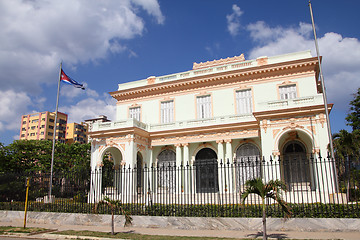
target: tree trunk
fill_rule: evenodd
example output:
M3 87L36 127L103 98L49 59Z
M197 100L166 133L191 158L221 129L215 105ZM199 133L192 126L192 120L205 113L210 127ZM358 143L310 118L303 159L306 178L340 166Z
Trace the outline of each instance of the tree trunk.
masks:
M114 235L114 210L112 210L112 214L111 225L112 225L111 234Z
M263 198L262 201L262 211L263 209L262 214L263 230L263 240L267 240L266 222L266 213L265 202L265 198Z

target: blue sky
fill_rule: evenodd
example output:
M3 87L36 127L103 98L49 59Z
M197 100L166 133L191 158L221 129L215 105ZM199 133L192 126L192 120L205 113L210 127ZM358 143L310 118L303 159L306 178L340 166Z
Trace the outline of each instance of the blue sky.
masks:
M106 115L113 120L115 115L115 101L107 93L116 90L119 83L190 70L193 63L235 56L244 53L246 60L266 55L270 56L310 49L316 57L311 25L308 0L279 0L275 1L261 0L246 1L224 0L74 0L0 0L0 137L0 141L6 145L19 137L21 115L34 112L55 110L57 85L60 61L63 61L63 68L68 75L87 86L85 92L62 83L59 110L69 114L69 122L78 122L100 115ZM360 2L351 0L337 1L330 0L326 1L313 0L312 3L319 42L320 52L323 57L323 68L329 103L334 103L334 108L330 115L333 133L347 127L344 119L348 111L348 104L360 84L360 34L359 30L360 18L359 12Z

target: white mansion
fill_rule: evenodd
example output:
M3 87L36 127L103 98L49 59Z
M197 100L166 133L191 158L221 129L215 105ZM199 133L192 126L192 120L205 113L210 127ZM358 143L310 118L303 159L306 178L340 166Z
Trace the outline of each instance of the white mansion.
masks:
M118 194L124 193L126 187L128 193L146 194L149 190L156 193L166 190L178 194L213 192L223 193L241 191L244 179L240 171L231 170L227 173L218 169L209 171L202 170L201 165L217 166L242 162L253 162L253 168L242 172L248 177L261 176L265 179L278 178L284 180L291 190L317 191L323 189L332 189L327 194L335 192L335 181L333 165L329 164L325 170L308 161L312 156L327 155L328 138L321 84L318 79L319 65L317 58L312 57L309 50L284 55L246 60L243 55L229 58L193 64L193 70L157 77L153 76L143 80L119 84L117 90L109 94L117 100L117 113L115 122L94 123L89 134L91 141L91 170L101 169L105 154L110 153L115 169L127 168L138 169L135 179L131 181L123 174L115 174L114 185ZM180 168L199 167L196 171L187 172L181 170L161 176L151 176L151 172L141 171L142 168L162 165ZM93 175L90 201L95 201L101 191L101 177ZM254 162L269 162L271 159L281 159L283 162L269 172ZM297 165L285 165L292 161ZM316 179L323 179L321 184Z

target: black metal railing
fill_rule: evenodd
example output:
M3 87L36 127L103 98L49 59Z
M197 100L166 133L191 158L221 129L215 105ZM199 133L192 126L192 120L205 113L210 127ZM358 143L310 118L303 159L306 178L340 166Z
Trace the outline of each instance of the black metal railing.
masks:
M131 214L146 215L175 216L214 216L237 217L261 217L260 198L253 194L243 203L240 195L244 190L246 181L253 178L260 177L266 182L272 179L280 179L286 184L287 189L283 194L284 200L293 207L293 217L360 217L360 168L349 159L335 161L328 158L314 157L299 159L268 159L255 157L242 159L233 162L228 159L224 162L211 159L203 164L188 163L178 166L169 162L164 164L137 166L113 166L109 168L101 167L89 173L79 173L75 174L65 173L59 174L54 172L53 179L52 197L48 197L49 181L50 177L48 173L39 172L30 174L0 173L0 209L23 210L24 206L26 177L30 177L29 210L38 211L71 212L92 213L96 203L107 197L112 200L121 201L123 205ZM282 216L281 210L276 203L268 200L267 205L268 215L275 217ZM108 213L110 209L102 208L101 212Z

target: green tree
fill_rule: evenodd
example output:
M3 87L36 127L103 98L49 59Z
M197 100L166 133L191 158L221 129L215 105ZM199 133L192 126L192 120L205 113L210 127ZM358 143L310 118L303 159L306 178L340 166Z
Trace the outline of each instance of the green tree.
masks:
M124 226L127 226L132 224L132 217L124 210L122 206L122 202L118 200L112 200L108 197L104 197L104 200L103 200L99 202L95 205L95 212L97 212L99 206L104 205L106 205L110 207L111 213L111 234L114 235L114 216L117 209L121 209L120 210L123 216L124 214L125 220Z
M40 176L40 174L50 174L52 147L52 142L45 140L17 140L7 146L0 145L0 172L1 174L0 179L9 179L5 181L0 181L0 188L3 200L6 196L14 196L10 199L17 199L21 198L22 194L18 194L16 189L22 189L25 181L24 178L28 176L32 177L34 183L38 184L38 187L33 187L30 196L32 199L46 195L46 188L48 185L48 179L44 175ZM77 194L77 200L82 201L86 200L86 192L84 188L90 177L90 144L73 144L69 145L57 142L55 146L54 163L54 175L59 176L58 181L53 181L53 192L58 194L61 193L63 197L73 197L73 193Z
M0 142L0 173L1 173L5 170L3 170L6 164L7 164L6 155L6 149L3 144L3 143Z
M19 173L28 174L41 170L46 171L50 169L51 153L51 141L26 140L17 140L5 147L6 162L1 165L2 171L15 172Z
M348 131L344 130L340 130L339 133L333 134L332 138L333 138L334 151L336 155L339 159L344 160L348 157L351 156L355 158L355 159L359 158L360 152L359 153L360 145L360 130L354 130L353 132L349 133Z
M347 199L350 200L351 182L351 175L356 175L356 169L353 169L355 164L359 162L360 152L360 129L356 129L350 133L345 130L340 130L340 132L333 135L333 141L334 151L336 158L336 164L338 175L339 181L347 184L339 187L346 188ZM357 181L353 181L354 185Z
M247 197L251 194L255 194L259 196L262 200L262 211L263 233L263 239L265 240L267 239L266 222L266 203L265 205L266 197L275 200L281 207L286 217L291 217L291 210L282 198L282 191L286 189L286 185L282 181L278 180L271 180L267 183L265 185L261 178L256 178L252 179L246 181L245 186L245 191L242 193L241 198L244 204Z
M346 116L347 125L351 126L353 130L360 130L360 89L359 87L357 91L354 95L354 99L350 102L350 113Z
M0 171L16 172L23 173L46 172L50 171L52 148L52 142L45 140L17 140L5 147L1 143L0 148ZM80 144L76 143L70 145L62 143L56 142L54 157L54 172L77 174L91 171L90 170L90 144Z

